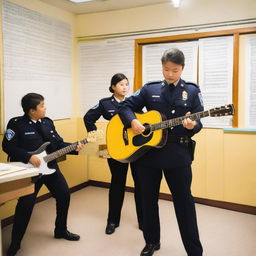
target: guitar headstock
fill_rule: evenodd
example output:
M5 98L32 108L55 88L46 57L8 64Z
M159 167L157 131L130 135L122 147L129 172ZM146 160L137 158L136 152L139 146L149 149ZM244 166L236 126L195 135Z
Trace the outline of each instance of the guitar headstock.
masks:
M235 112L234 105L232 104L228 104L230 105L226 105L219 107L214 108L209 110L211 118L212 117L217 117L221 116L234 115L234 110Z
M94 142L98 140L103 139L103 131L101 130L96 130L89 132L87 136L87 141L90 142Z

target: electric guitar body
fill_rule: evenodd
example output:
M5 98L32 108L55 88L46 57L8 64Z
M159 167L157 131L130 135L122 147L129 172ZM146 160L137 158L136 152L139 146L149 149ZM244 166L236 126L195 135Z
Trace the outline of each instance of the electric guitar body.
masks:
M48 175L54 173L56 170L48 167L47 163L50 162L75 150L77 146L78 142L73 143L65 147L54 152L49 154L45 151L46 147L51 143L49 142L45 142L36 150L32 152L28 152L29 154L34 155L39 158L41 163L38 169L39 169L39 173L43 175ZM80 141L80 143L85 144L92 142L103 137L103 134L101 130L96 130L98 131L92 131L87 138ZM31 167L35 168L32 164L28 163L29 164L24 164L21 166Z
M50 142L46 142L40 146L37 150L32 152L27 152L38 157L39 158L41 163L39 169L40 169L40 173L44 175L48 175L53 173L57 170L49 168L46 161L44 159L47 155L46 150L45 152L46 147L50 144ZM33 165L29 163L28 162L28 167L33 167Z

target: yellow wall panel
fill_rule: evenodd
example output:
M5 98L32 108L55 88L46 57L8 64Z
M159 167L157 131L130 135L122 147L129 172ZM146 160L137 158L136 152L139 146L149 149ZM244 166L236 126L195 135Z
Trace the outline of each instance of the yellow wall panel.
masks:
M249 134L230 133L226 133L224 137L224 164L223 168L224 176L224 201L256 206L256 134L251 133Z
M223 129L205 129L206 131L205 141L206 147L206 152L205 156L206 160L206 187L206 197L216 200L223 200L223 189L224 183L223 179L224 175L223 170Z

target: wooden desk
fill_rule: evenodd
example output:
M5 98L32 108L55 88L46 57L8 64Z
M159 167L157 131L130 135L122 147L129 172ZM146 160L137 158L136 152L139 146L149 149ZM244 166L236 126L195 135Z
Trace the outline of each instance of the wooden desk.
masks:
M33 193L34 191L34 185L31 180L31 177L36 176L40 173L39 172L37 168L30 168L24 170L0 176L0 206L6 202L10 200L16 199L22 196ZM1 227L1 219L0 221L0 255L2 255L2 246Z

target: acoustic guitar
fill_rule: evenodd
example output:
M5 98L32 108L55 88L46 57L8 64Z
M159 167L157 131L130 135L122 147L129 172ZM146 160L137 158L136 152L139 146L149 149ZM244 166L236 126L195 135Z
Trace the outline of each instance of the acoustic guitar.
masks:
M166 120L164 116L160 113L158 111L152 110L142 114L135 113L136 117L145 127L145 131L141 134L136 134L129 128L125 129L119 115L115 115L108 124L107 128L106 137L108 153L112 158L124 163L129 162L135 161L152 147L160 148L164 146L167 140L168 134L167 128L169 128L180 125L184 119L189 118L192 120L197 120L201 118L210 116L215 117L225 116L234 114L234 108L233 104L227 105L200 112L194 113L188 116L184 116Z

